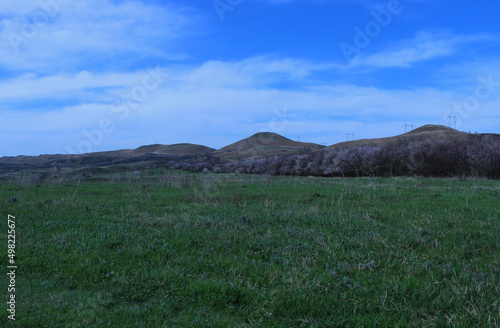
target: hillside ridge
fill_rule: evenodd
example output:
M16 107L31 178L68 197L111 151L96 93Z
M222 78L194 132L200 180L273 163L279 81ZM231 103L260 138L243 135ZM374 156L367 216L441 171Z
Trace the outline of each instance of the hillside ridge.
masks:
M355 146L368 146L396 142L404 140L405 141L420 141L432 138L466 138L471 135L470 133L462 132L452 128L441 125L427 124L402 134L389 137L378 138L362 139L347 141L334 144L327 147L328 148L341 148Z
M327 147L313 143L295 141L273 132L260 132L230 144L219 149L216 149L202 145L187 143L181 143L168 145L160 144L145 145L134 149L125 149L109 151L104 151L82 154L47 154L36 156L27 156L21 155L0 157L0 164L41 165L57 165L57 163L91 163L118 160L135 159L140 160L149 156L170 156L177 157L181 156L198 157L212 156L224 161L244 160L254 158L306 153L335 148L342 148L354 146L367 146L402 141L419 141L431 138L468 138L474 134L464 132L442 125L427 124L402 134L390 137L353 140L333 144ZM500 134L482 133L481 135L490 135L500 138Z
M226 146L213 152L213 155L226 160L232 160L271 156L276 155L282 155L296 153L306 152L323 148L324 146L312 143L294 141L290 139L273 132L260 132L251 136Z

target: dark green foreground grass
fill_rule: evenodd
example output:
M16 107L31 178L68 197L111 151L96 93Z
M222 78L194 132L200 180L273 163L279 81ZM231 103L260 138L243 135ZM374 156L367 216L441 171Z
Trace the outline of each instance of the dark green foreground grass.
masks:
M396 178L392 179L349 179L273 178L256 176L168 174L156 172L152 177L110 178L108 182L82 181L73 199L78 183L32 186L0 185L2 272L7 271L7 213L16 216L18 265L16 323L7 319L6 305L8 280L4 272L0 286L3 302L0 326L37 327L303 327L498 327L500 323L500 198L498 181Z

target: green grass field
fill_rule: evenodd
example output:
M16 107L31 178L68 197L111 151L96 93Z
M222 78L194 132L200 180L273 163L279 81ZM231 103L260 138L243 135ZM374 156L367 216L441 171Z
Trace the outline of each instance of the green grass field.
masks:
M0 286L3 303L0 319L0 327L353 327L500 327L500 181L482 180L391 178L330 179L231 175L193 174L158 170L140 177L125 173L97 176L81 181L48 181L39 185L0 184L2 276ZM16 216L16 322L7 319L8 284L7 215Z

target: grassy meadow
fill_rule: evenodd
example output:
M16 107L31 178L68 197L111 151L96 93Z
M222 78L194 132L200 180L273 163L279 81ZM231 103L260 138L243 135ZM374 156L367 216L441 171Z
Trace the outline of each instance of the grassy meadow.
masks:
M3 271L0 288L4 306L0 318L0 327L347 327L500 327L500 181L408 178L321 178L218 174L194 174L155 168L138 176L131 173L98 174L79 180L49 179L36 183L0 183L1 226L0 247ZM16 298L16 322L7 319L7 214L16 216Z

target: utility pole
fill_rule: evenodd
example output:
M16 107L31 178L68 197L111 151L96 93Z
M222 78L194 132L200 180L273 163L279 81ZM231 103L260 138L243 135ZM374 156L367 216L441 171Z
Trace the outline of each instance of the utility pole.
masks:
M410 127L411 127L411 130L410 131L414 129L414 124L406 124L406 122L404 125L405 129L405 133L407 132L407 128Z
M451 119L455 120L454 121L454 127L456 130L456 120L457 116L452 116L450 115L448 116L449 120L449 127L451 127Z
M351 137L353 141L354 139L355 134L353 133L348 133L346 134L347 136L347 141L349 141L349 137Z

